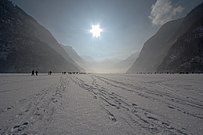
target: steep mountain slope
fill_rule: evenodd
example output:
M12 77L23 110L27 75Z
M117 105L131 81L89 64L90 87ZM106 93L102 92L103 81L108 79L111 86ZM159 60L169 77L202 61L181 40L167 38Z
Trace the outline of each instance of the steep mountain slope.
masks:
M128 71L128 73L143 72L166 71L176 72L183 71L198 72L203 70L201 61L202 57L201 55L202 51L202 33L203 3L190 12L187 16L182 19L177 20L169 22L162 26L158 32L150 39L146 42L143 48L139 57L134 64Z
M122 72L124 73L131 67L138 57L139 56L139 52L135 52L137 53L134 53L124 60L120 61L114 65L114 68L118 69Z
M84 68L81 70L85 71L83 70L87 71L88 69L88 65L87 67L88 63L89 62L86 62L83 58L79 56L77 52L70 46L61 45L69 56L79 65L81 65L79 66Z
M127 72L127 73L146 72L152 72L156 71L157 67L159 66L169 49L173 44L175 42L176 38L177 37L175 32L179 27L182 22L182 18L178 20L172 21L167 23L161 27L159 31L145 43L141 51L139 56L135 62L132 66Z
M6 0L1 0L0 3L0 62L0 72L29 72L33 69L37 69L41 72L47 72L48 70L52 70L56 72L67 71L79 71L80 67L72 60L64 50L58 43L54 38L49 31L35 21L32 17L28 15L22 10L18 6L14 6L10 1Z
M81 58L78 54L71 46L67 46L61 45L63 47L67 54L69 54L69 55L75 62L85 64L85 60L84 62L83 58Z
M203 14L202 16L203 10L203 4L202 4L190 12L185 18L182 25L181 26L180 31L185 31L185 33L181 36L179 38L169 51L167 55L161 64L158 69L158 71L165 72L203 72ZM183 28L188 27L187 31Z

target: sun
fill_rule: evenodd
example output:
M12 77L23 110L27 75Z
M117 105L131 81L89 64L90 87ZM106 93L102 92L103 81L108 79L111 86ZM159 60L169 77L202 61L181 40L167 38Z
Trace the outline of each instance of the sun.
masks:
M104 30L101 29L99 24L95 25L92 25L92 27L90 31L91 34L92 32L92 37L98 38L99 36L100 38L100 33Z

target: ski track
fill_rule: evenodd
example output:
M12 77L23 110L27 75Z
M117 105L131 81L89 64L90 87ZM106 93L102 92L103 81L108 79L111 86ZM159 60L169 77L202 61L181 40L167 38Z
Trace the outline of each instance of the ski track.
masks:
M191 100L185 100L180 97L179 97L176 95L171 95L171 94L158 91L154 91L150 90L149 89L145 87L141 88L131 84L128 84L121 82L116 81L102 77L96 77L100 80L106 83L115 87L116 87L133 92L137 93L138 95L143 97L145 98L149 98L153 100L156 100L160 102L163 102L168 105L169 108L174 109L175 109L182 112L183 113L202 119L203 119L203 115L199 116L197 115L191 114L188 112L184 111L184 109L179 107L180 106L174 106L174 104L179 104L189 106L203 110L203 104L200 104ZM159 98L155 98L157 97L161 97L161 99ZM172 104L170 103L171 101L172 103ZM152 95L154 96L151 96Z
M68 91L68 87L70 83L78 86L93 96L92 100L97 100L101 109L113 123L122 122L129 126L132 130L137 131L139 128L140 134L159 135L193 135L192 131L188 127L174 121L167 116L167 114L161 114L149 107L143 106L139 102L136 97L150 104L150 103L155 104L156 103L162 105L164 108L177 113L185 118L189 118L194 119L200 122L203 122L203 107L202 100L196 97L188 95L186 97L177 93L177 90L164 83L176 81L176 78L166 78L163 76L158 80L136 80L136 76L128 75L99 75L90 74L86 75L70 75L52 76L55 77L60 77L59 81L43 89L37 93L27 98L21 99L14 104L3 108L0 107L0 116L4 116L8 111L17 110L15 115L11 115L4 124L1 124L0 131L0 135L20 135L39 134L38 129L42 134L46 134L50 123L53 122L54 116L57 110L63 111L64 109L63 103L65 99L63 99L63 94ZM0 94L20 90L20 88L16 89L9 89L1 90ZM31 82L35 79L39 81L40 78L30 78L23 83ZM10 79L0 82L1 86L8 84ZM11 84L19 83L23 80L12 80ZM194 93L199 91L202 92L201 90L194 90ZM49 78L41 78L42 79L51 79ZM195 132L200 135L201 133ZM130 94L130 97L126 96Z
M138 106L134 103L128 103L128 101L124 99L121 98L113 93L108 92L109 90L101 86L97 83L96 78L100 78L98 79L101 80L100 77L96 76L93 76L92 79L93 79L92 86L84 83L84 81L76 77L74 78L76 79L72 79L74 82L84 89L88 90L91 94L98 98L98 97L106 103L107 103L107 106L112 107L122 113L126 114L126 110L129 114L130 111L131 120L135 125L136 126L140 126L138 127L142 128L152 134L162 133L169 134L180 134L187 135L186 130L185 132L184 128L180 129L174 127L170 124L171 122L159 120L160 119L156 118L156 115L150 111L145 109ZM109 116L109 118L113 120L114 121L116 121L116 119L114 115L107 109L106 109ZM107 83L111 85L112 85L110 82L105 82ZM113 85L114 87L119 87L114 85ZM127 90L131 92L131 90L128 90L127 88ZM134 125L131 125L132 128Z
M0 130L1 135L23 135L36 134L38 133L34 130L38 130L40 129L42 133L44 133L46 129L46 127L52 119L53 114L55 113L56 109L63 109L61 100L63 95L63 93L66 87L69 82L67 78L63 78L61 77L59 82L57 84L53 85L48 88L44 89L40 92L36 94L30 99L28 101L24 101L22 102L26 102L25 106L16 106L17 109L17 107L21 107L21 111L17 114L8 120L7 121L6 126L2 128L4 130ZM35 126L35 129L31 128ZM27 80L30 81L32 80Z

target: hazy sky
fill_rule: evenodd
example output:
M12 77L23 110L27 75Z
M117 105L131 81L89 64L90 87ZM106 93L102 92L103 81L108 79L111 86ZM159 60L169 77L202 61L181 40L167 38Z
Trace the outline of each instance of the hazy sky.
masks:
M97 60L117 58L115 59L124 59L134 52L140 51L145 41L156 32L161 25L166 22L186 15L194 7L203 2L203 0L11 0L33 17L41 24L47 28L61 44L71 46L82 56L90 56ZM89 31L92 24L97 24L98 22L103 30L99 39L93 38Z

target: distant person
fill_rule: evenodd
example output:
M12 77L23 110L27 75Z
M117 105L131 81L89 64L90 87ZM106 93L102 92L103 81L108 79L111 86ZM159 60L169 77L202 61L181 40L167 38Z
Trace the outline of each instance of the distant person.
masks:
M37 77L38 75L38 71L36 69L35 73Z
M52 73L52 71L49 71L48 75L51 75Z
M66 73L67 72L63 72L61 73L65 75Z
M34 76L34 70L32 70L31 75Z

